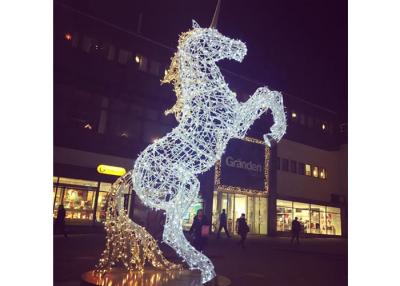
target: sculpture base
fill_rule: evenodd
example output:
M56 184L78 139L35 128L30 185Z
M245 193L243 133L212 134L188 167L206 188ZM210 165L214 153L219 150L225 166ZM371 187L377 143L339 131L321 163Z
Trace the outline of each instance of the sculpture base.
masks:
M203 285L201 282L201 275L199 271L181 270L171 270L167 271L150 268L145 268L144 272L134 271L127 271L121 268L113 268L110 272L103 274L96 273L94 270L82 274L81 279L81 286L94 286L92 285L101 286L184 286L188 285L193 286L199 286ZM231 284L231 281L226 277L217 275L214 279L206 283L207 286L227 286Z

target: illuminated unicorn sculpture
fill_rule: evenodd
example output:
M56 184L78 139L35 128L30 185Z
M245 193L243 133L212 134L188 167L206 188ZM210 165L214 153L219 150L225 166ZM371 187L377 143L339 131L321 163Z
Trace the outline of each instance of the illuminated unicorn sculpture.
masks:
M182 220L199 193L199 181L196 176L210 169L221 157L230 139L235 138L243 138L253 122L269 109L271 109L274 121L270 134L264 135L265 143L269 146L270 140L279 141L286 132L286 118L281 94L276 91L271 91L266 87L258 88L248 101L243 103L237 101L216 64L220 59L233 59L240 62L246 54L247 50L243 42L225 37L216 30L213 25L209 28L202 28L193 20L193 29L181 35L178 47L164 81L173 83L177 98L176 105L165 113L174 113L179 123L172 131L146 148L136 160L132 174L133 188L144 204L155 209L164 210L167 215L162 239L177 252L192 269L201 270L203 284L215 277L213 264L205 255L198 251L186 240L182 228Z

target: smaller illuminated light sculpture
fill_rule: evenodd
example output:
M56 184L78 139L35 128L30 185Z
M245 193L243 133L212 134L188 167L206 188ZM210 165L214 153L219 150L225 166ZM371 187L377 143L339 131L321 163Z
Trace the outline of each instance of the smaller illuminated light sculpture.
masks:
M120 261L127 270L132 270L143 271L146 262L159 269L164 269L168 270L175 269L181 269L180 265L172 263L165 259L155 239L141 226L130 220L126 212L123 207L124 191L132 188L131 178L131 174L129 171L125 176L118 178L116 182L112 185L111 190L108 196L106 208L106 217L105 228L107 233L106 240L106 248L103 252L98 264L96 266L96 271L102 273L106 273Z

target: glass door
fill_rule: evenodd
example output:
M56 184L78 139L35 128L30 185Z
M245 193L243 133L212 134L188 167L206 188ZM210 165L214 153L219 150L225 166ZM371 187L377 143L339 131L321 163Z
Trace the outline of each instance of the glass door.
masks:
M213 200L213 215L212 219L213 225L213 230L217 231L219 227L219 216L224 208L227 216L227 223L228 231L232 234L236 234L236 220L244 213L250 229L250 233L261 234L267 234L267 197L250 196L241 194L235 194L220 192L215 192Z
M268 215L267 202L267 198L265 197L259 197L259 234L263 234L266 235L267 233L267 219Z
M234 194L227 194L228 196L227 203L227 207L226 211L227 215L227 226L229 233L234 233Z
M260 200L264 198L256 197L255 198L255 203L254 207L255 211L255 231L253 232L260 234L261 232L261 226L262 218L260 210Z
M253 196L247 196L247 208L246 215L247 223L249 227L250 231L250 233L259 233L259 226L258 222L256 225L256 221L255 216L256 216L255 205L255 197Z
M260 234L267 234L267 198L265 197L256 197L248 196L248 222L250 227L250 220L252 224L250 228L251 233Z
M247 210L247 196L245 195L238 194L234 194L234 218L233 216L234 222L234 228L236 231L236 220L240 217L242 213L246 214Z

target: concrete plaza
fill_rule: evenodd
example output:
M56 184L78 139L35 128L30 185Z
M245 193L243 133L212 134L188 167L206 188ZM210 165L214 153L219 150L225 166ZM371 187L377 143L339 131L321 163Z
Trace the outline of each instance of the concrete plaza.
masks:
M237 245L238 237L227 239L223 233L221 239L217 240L213 235L209 240L205 252L214 263L217 274L224 275L232 281L232 286L250 285L297 286L342 286L347 285L347 239L337 238L303 238L299 246L289 244L291 239L278 237L274 238L257 236L249 236L246 249L242 249ZM78 286L81 274L93 268L103 249L105 235L101 233L88 233L86 234L70 234L68 238L58 235L54 235L54 286ZM169 260L177 261L176 255L166 246L161 246Z

